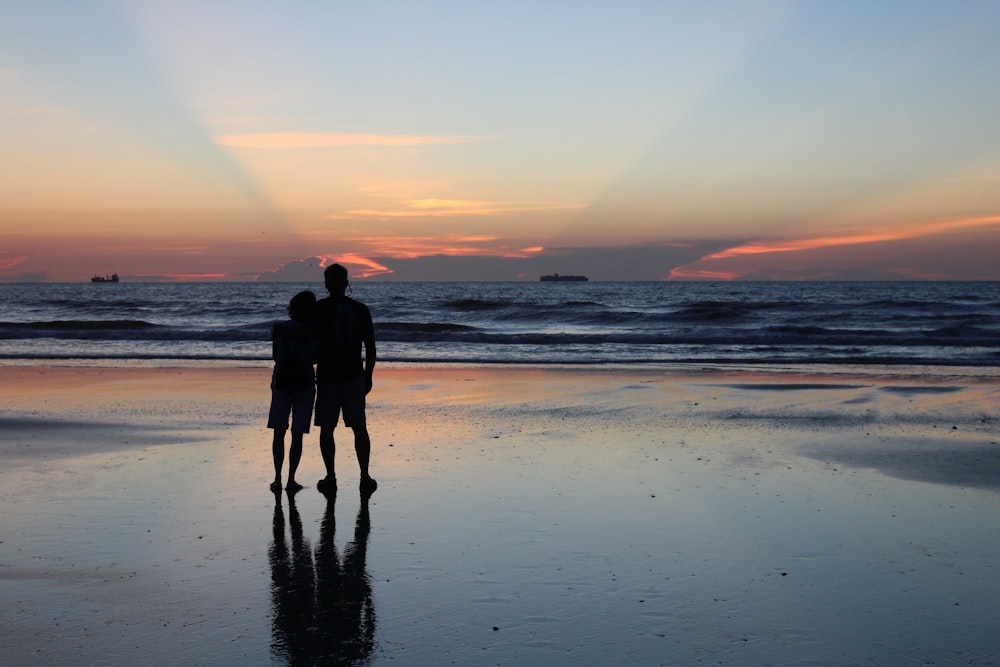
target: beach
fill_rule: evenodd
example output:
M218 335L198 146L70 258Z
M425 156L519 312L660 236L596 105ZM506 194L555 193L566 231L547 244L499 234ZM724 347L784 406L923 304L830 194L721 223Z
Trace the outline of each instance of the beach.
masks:
M0 367L0 496L3 518L0 540L0 665L442 664L475 665L821 665L1000 665L1000 570L1000 427L997 416L1000 381L994 375L898 368L555 367L396 364L378 367L369 406L373 474L380 486L369 499L360 494L350 432L337 428L338 495L334 501L315 490L322 471L315 428L307 437L298 479L307 487L292 497L267 490L272 474L267 413L269 366L163 368L36 365Z

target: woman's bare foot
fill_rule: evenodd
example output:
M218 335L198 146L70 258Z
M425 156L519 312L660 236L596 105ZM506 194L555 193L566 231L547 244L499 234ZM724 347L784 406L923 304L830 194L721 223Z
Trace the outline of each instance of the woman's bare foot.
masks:
M336 477L329 476L323 479L322 479L317 482L317 490L326 495L335 495L337 492L337 486Z

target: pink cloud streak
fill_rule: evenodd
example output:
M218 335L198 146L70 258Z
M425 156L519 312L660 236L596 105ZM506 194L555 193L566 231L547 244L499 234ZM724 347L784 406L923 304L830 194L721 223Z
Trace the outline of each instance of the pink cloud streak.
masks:
M27 256L15 256L17 257L4 258L0 258L0 270L12 268L22 263L28 259Z
M1000 224L1000 216L984 216L910 225L873 233L777 241L758 241L727 249L706 256L701 260L723 259L738 256L797 251L837 246L863 244L906 239Z

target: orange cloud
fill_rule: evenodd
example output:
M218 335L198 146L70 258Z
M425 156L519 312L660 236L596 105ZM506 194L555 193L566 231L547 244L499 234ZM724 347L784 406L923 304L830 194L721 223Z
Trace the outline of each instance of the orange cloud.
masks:
M474 136L436 136L314 133L257 133L255 134L240 134L222 135L216 138L217 143L228 147L283 150L292 149L362 146L407 147L478 142L484 139Z
M977 228L1000 224L1000 216L986 216L920 223L897 227L874 233L779 241L759 241L731 248L703 257L702 260L721 259L745 255L752 255L768 253L798 251L837 246L863 244L906 239L936 234Z
M461 243L481 243L492 242L497 240L497 238L493 236L488 236L482 235L480 236L469 236L461 237L456 240Z
M702 263L773 253L782 253L817 250L854 245L856 246L893 241L904 241L917 238L1000 226L1000 215L992 215L931 221L887 228L867 233L856 233L839 236L824 236L812 238L756 241L732 247L706 255L696 262L672 269L667 279L707 279L730 280L742 277L745 273L739 270L714 267L708 268ZM947 276L905 268L890 271L902 276L927 279L942 278Z
M471 200L439 199L419 199L405 202L405 208L384 210L370 209L349 210L339 214L331 214L323 217L330 219L348 219L369 218L384 219L399 218L472 216L493 215L505 213L520 213L559 210L583 209L583 204L525 203L521 204Z
M370 257L389 257L395 259L413 259L430 256L486 257L525 258L543 251L543 246L526 248L514 247L491 236L472 236L436 237L368 237L343 240L355 247L355 251L339 254L320 255L320 267L335 262L343 264L349 268L353 276L361 278L390 274L394 271Z
M685 266L672 269L668 275L668 279L691 279L714 280L733 280L741 276L739 273L731 271L713 271L702 269L691 269Z
M352 275L359 278L366 278L378 275L390 274L394 271L375 261L356 253L346 253L339 255L323 255L319 256L321 260L320 266L324 267L329 264L338 263L347 267Z
M506 243L492 237L398 237L394 238L372 237L358 240L370 248L372 254L400 259L411 259L419 257L435 255L462 256L480 256L518 258L523 258L542 251L543 247L527 248L511 247Z
M850 237L834 237L780 241L761 241L726 249L722 251L705 256L701 260L724 259L739 256L783 252L800 251L826 247L893 240L901 237L894 234L870 234Z
M462 210L486 207L491 208L495 205L490 202L482 201L455 199L448 199L428 198L424 199L411 200L409 204L412 208L420 210Z

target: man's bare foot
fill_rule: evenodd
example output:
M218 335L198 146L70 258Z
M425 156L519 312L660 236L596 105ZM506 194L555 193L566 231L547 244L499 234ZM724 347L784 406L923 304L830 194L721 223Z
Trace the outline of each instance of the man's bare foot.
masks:
M271 491L276 493L281 491L281 484L280 480L277 479L271 483L270 486Z
M299 484L296 480L289 480L286 485L285 488L288 493L294 493L302 489L303 485Z

